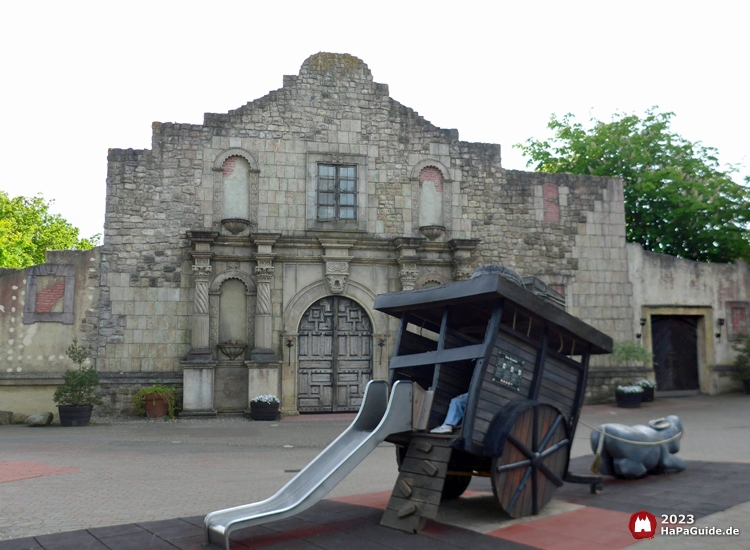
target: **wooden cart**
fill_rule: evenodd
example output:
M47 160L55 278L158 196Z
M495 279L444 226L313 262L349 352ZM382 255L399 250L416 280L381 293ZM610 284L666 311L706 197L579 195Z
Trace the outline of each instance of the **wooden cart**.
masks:
M571 446L584 396L590 354L611 353L612 339L519 285L520 277L502 268L484 268L469 280L438 287L377 296L374 308L401 319L394 355L390 363L390 385L399 380L413 380L417 398L413 425L418 429L389 436L387 440L398 445L399 476L381 523L404 531L417 532L428 518L434 518L441 499L460 497L474 475L491 477L493 490L502 509L513 518L538 513L566 478ZM464 422L449 436L428 433L444 421L451 398L468 392ZM575 481L593 482L588 476Z

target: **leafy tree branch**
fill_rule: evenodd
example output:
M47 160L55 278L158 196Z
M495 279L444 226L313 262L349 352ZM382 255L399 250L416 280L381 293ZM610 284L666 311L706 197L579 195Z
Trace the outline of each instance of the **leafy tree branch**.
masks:
M559 118L553 114L547 127L553 132L553 138L545 140L528 139L525 143L516 145L529 159L526 165L542 172L580 174L623 178L624 194L627 241L640 243L647 250L698 261L727 262L740 258L750 262L750 178L745 178L745 185L731 179L738 169L733 166L722 168L718 160L716 149L691 142L671 130L670 123L674 113L658 113L655 107L646 111L645 116L614 114L610 123L592 119L590 128L585 127L570 114Z

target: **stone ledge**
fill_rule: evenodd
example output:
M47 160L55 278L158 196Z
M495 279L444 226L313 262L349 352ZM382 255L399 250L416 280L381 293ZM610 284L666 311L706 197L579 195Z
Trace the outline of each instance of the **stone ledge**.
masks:
M63 380L63 373L53 372L22 372L18 373L0 373L0 386L25 386L52 385L56 386L62 384Z
M135 372L121 373L99 372L101 385L151 384L158 382L168 385L181 385L183 377L182 372ZM60 385L63 381L63 372L22 372L20 373L0 373L0 385L11 386L44 385Z
M584 400L584 404L600 404L614 401L614 390L617 385L628 384L636 380L644 378L651 379L655 378L653 369L643 366L621 366L619 367L593 367L589 369L587 383Z

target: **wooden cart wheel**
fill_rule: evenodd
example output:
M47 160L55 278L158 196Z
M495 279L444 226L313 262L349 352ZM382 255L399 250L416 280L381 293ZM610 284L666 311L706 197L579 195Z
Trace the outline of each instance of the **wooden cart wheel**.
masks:
M445 479L442 491L441 500L450 500L458 498L463 494L470 484L472 477L471 475L452 475L448 474Z
M506 438L502 454L493 458L491 475L494 494L504 511L513 518L536 515L551 498L556 488L562 486L564 474L568 464L570 445L567 425L563 416L556 407L545 404L538 404L525 410L518 416Z

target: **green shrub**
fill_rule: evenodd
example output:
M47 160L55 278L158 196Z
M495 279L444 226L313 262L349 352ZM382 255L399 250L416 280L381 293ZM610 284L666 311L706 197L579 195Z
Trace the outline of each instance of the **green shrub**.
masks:
M69 370L65 372L63 384L57 388L53 396L54 402L59 406L84 406L102 403L98 393L98 388L100 381L99 373L93 367L83 367L83 362L89 359L93 350L90 346L79 346L76 337L66 351L66 353L70 359L78 365L78 370Z
M612 358L624 362L626 366L630 366L630 362L635 362L648 363L652 358L652 354L645 349L642 345L635 341L625 340L627 341L615 342L613 344Z

